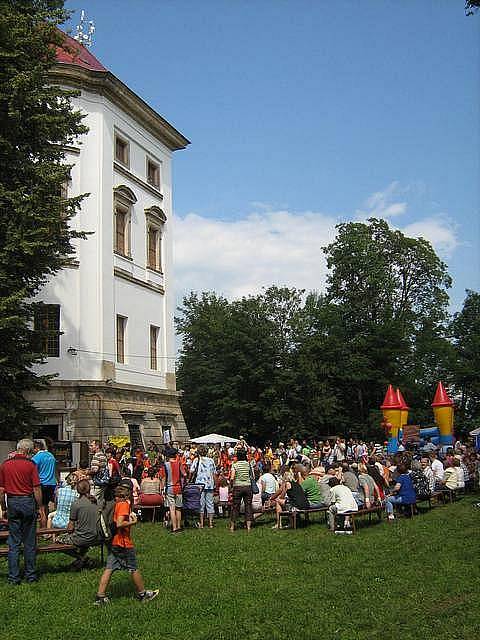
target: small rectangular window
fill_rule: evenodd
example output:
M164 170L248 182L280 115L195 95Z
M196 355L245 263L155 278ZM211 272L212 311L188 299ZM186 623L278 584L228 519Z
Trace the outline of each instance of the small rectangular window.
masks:
M117 135L115 138L115 159L122 164L128 167L129 165L129 143L124 139Z
M159 252L158 248L159 244L159 231L152 227L148 227L148 257L147 266L152 269L159 270Z
M44 304L35 311L34 318L34 330L37 334L39 352L48 357L60 357L60 305L52 304Z
M161 187L160 186L160 168L158 164L154 162L147 158L147 182L151 185L157 188Z
M150 368L153 370L158 370L157 354L158 344L159 328L155 326L151 325L150 328Z
M115 251L127 257L128 253L128 245L127 241L128 235L128 212L117 206L115 213Z
M127 318L119 315L117 315L116 320L116 341L117 363L125 363L125 346L126 328Z

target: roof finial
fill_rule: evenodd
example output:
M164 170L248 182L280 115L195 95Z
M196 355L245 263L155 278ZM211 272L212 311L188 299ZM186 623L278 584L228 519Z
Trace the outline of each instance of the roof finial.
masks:
M86 27L85 11L82 9L80 16L80 23L76 27L76 34L73 38L82 45L88 47L92 46L92 39L95 32L95 26L93 21L88 21L88 29L85 33L84 30Z

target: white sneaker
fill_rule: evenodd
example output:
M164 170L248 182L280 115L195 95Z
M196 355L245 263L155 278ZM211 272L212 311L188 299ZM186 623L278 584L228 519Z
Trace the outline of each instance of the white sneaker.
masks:
M389 520L394 520L395 518L394 514L389 514L388 517Z
M145 590L143 594L142 595L138 594L136 596L137 599L143 602L146 602L152 600L156 597L157 597L159 593L159 589L155 589L157 590Z

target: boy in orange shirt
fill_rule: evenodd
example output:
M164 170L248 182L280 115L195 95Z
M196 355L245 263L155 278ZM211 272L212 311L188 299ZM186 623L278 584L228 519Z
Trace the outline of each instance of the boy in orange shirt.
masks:
M137 521L136 515L131 512L130 496L131 492L128 487L120 485L115 488L115 505L113 517L116 527L116 532L112 539L107 558L106 567L101 577L96 598L94 605L101 605L109 603L109 599L106 595L106 590L113 572L119 570L125 570L129 571L137 592L136 597L139 601L145 602L154 599L158 594L160 590L145 590L143 578L137 567L136 557L130 529Z

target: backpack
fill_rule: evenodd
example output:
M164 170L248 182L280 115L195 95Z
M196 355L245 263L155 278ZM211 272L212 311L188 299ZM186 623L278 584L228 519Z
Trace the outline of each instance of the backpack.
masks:
M107 501L101 509L98 510L97 529L99 540L103 542L108 542L112 540L117 531L117 526L114 520L115 501Z
M415 492L418 499L425 498L430 496L430 488L429 483L427 478L422 471L418 470L414 470L410 475Z

